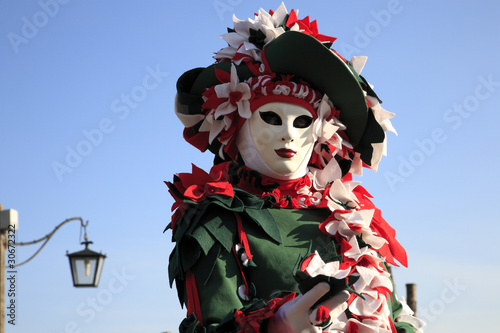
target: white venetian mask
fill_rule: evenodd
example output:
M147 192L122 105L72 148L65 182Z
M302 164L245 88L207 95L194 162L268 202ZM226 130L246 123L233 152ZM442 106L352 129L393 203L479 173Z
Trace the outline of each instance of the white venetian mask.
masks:
M263 105L253 112L252 116L246 122L240 132L237 143L241 154L247 166L267 176L280 179L292 179L304 176L307 171L307 165L311 156L314 144L313 127L313 116L305 107L295 104L280 102L272 102Z

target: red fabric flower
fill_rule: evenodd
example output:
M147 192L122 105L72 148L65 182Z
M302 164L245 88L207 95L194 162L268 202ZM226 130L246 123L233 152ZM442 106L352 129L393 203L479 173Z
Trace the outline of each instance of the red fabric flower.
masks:
M372 197L362 186L357 186L353 191L363 209L374 209L375 211L371 223L370 228L380 236L384 238L388 243L382 246L378 251L381 256L385 257L387 261L393 265L398 266L395 260L399 261L403 266L407 267L407 255L405 250L401 244L395 238L396 234L395 230L388 224L382 216L380 210L368 199Z
M271 196L275 198L276 202L279 202L281 198L281 191L277 188L269 192L264 192L261 197Z
M227 162L213 166L209 173L207 173L203 170L192 164L192 173L183 173L177 174L180 180L181 184L176 184L177 189L182 192L185 198L198 202L204 200L207 196L216 195L223 195L231 197L234 197L234 193L232 185L227 180Z
M293 8L289 15L289 17L286 24L288 28L292 28L297 23L300 31L306 34L313 36L321 42L326 42L333 43L337 38L335 37L319 34L316 20L310 22L309 16L306 17L298 21L297 13Z
M251 333L260 332L260 326L263 320L273 317L280 307L297 296L294 292L282 298L275 298L267 302L266 307L260 309L246 314L239 310L235 311L234 316L235 322L239 325L240 329L236 333Z
M174 185L168 182L164 182L169 188L169 193L171 194L175 201L172 206L171 211L175 213L172 214L171 221L171 229L174 230L177 223L177 222L184 213L188 205L184 203L181 199L174 195L171 186L175 186Z
M240 101L241 100L243 95L242 92L238 91L234 91L229 93L229 101L232 105L236 106L238 101Z
M177 174L178 178L173 181L175 183L165 182L169 189L169 191L175 201L172 206L172 211L175 211L171 220L171 228L174 229L177 222L184 213L189 204L183 201L187 199L197 202L204 200L207 196L218 195L224 195L230 197L234 197L234 193L232 185L227 181L228 175L228 166L229 162L216 165L212 168L209 174L192 164L192 173L183 173Z
M342 214L349 213L352 211L350 210L342 210L336 209L338 210L333 211L327 219L321 223L320 222L319 228L325 235L329 235L331 236L326 229L326 227L330 222L339 220L334 216L337 214ZM326 190L325 191L329 189L330 185L328 185Z

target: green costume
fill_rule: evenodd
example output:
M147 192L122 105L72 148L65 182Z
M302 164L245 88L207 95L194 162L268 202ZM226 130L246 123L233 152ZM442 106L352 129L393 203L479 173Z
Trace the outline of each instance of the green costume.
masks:
M232 166L233 176L227 174L227 163L214 168L221 172L214 182L205 182L207 178L203 171L194 167L192 175L180 174L173 183L168 183L170 190L177 202L176 207L181 213L175 216L171 225L176 246L171 256L169 268L171 283L176 280L180 301L187 306L190 315L181 325L181 332L220 332L243 331L254 328L265 331L266 320L271 317L280 306L281 297L301 292L309 277L304 280L301 274L301 263L316 251L332 261L346 262L345 250L335 237L322 232L320 225L333 215L331 210L326 207L326 197L316 204L305 208L298 205L299 194L291 195L308 185L302 180L273 184L273 180L253 173L251 183L247 182L242 175L250 173L246 169ZM398 332L415 332L412 325L404 321L398 322L394 319L402 312L403 306L392 293L392 285L390 290L382 288L379 293L388 299L390 322ZM356 282L359 277L355 273L344 279L327 279L335 288L334 293L348 288L356 298ZM362 258L355 263L345 263L346 267L359 264L366 265ZM231 184L235 180L251 193ZM347 320L356 321L351 314L346 314ZM360 202L365 200L359 193L363 193L361 187L358 192ZM368 248L360 237L358 243Z
M289 13L282 4L275 12L260 10L254 19L245 21L234 19L234 27L221 37L229 44L215 55L217 62L206 68L196 68L183 74L177 82L176 114L185 126L184 138L203 152L209 150L215 154L214 167L207 173L193 165L193 172L177 174L168 186L175 200L171 228L176 245L170 257L169 269L170 283L175 281L181 303L187 307L188 317L181 323L180 332L266 332L268 322L274 329L283 312L299 302L300 297L324 281L331 287L311 308L308 303L306 308L323 314L304 323L313 330L321 323L325 332L421 332L422 323L413 316L408 306L397 299L385 262L395 265L397 261L406 266L406 253L395 237L395 233L371 201L369 193L351 179L353 174L361 175L363 166L375 170L386 151L386 131L394 131L389 119L394 115L380 107L381 101L360 73L366 59L362 57L346 60L330 47L336 38L319 34L316 22L298 18L294 9ZM350 295L340 315L323 305L342 292ZM329 312L336 318L326 318Z

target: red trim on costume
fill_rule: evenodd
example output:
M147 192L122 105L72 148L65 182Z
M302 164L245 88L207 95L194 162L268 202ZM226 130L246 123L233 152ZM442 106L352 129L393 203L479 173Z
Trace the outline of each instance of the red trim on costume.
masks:
M188 315L192 313L195 314L200 326L202 325L202 316L200 303L194 274L189 270L186 273L186 280L187 302L187 309Z
M189 143L198 149L202 152L206 152L208 145L209 133L207 132L202 132L196 133L192 127L188 127L190 128L185 128L183 132L184 139Z
M243 226L241 218L238 213L237 215L235 212L236 222L237 220L238 234L239 238L247 256L248 260L252 260L252 255L251 255L249 243L245 232L243 228Z
M267 74L272 75L273 73L270 69L270 67L267 60L265 55L266 47L264 47L261 53L261 58L262 62L264 65L265 70Z
M396 234L395 230L385 221L381 214L381 210L379 209L368 199L371 195L361 186L357 186L353 191L359 201L360 206L364 209L374 209L374 214L371 223L370 228L380 236L389 242L376 251L387 260L386 261L398 267L394 259L398 260L402 265L406 267L408 266L407 259L407 255L405 250L401 244L395 238Z
M392 293L390 289L386 287L382 286L377 286L379 287L373 287L380 295L385 296L387 295L385 294L389 294L390 298L390 302L392 303L393 302Z
M218 82L225 83L230 82L231 77L231 73L221 70L216 67L214 67L214 71L216 78L220 81Z
M244 60L246 64L250 70L256 77L262 75L262 74L260 71L260 64L256 62L253 62L249 60L246 61Z
M392 319L389 316L389 321L391 330L393 333L397 333L397 328L396 328L394 323Z

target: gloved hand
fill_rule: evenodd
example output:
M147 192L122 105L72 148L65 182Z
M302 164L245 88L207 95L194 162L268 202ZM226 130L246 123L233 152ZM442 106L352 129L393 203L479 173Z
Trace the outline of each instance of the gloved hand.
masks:
M278 310L274 317L270 318L268 328L268 333L315 333L322 330L317 326L322 324L325 316L320 313L318 317L318 311L323 312L322 306L327 309L332 320L336 318L346 310L349 293L344 291L327 300L314 309L310 309L320 298L330 290L330 286L326 283L322 282L315 286L306 293L297 297L284 305Z

